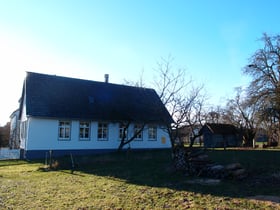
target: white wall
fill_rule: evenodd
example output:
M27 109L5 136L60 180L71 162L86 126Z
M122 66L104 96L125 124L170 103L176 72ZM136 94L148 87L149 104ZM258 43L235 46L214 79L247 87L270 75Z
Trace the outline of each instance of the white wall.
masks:
M117 149L120 143L119 136L119 123L109 123L108 127L109 132L107 141L99 141L97 138L98 122L91 122L90 133L90 140L79 140L79 121L71 121L71 135L70 140L59 140L58 135L58 128L59 120L47 119L29 118L28 123L28 133L26 146L26 150L52 150L56 149L60 150L65 149ZM148 129L144 129L143 134L143 138L140 142L135 140L130 143L130 148L170 148L171 146L169 138L167 133L158 127L157 132L157 141L152 141L148 140ZM133 124L129 129L129 133L132 133L133 129ZM161 142L165 139L165 143Z

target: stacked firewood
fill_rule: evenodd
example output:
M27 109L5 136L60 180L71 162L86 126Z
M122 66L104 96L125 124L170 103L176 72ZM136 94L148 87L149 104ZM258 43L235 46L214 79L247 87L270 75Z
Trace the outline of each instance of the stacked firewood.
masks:
M234 163L226 165L222 165L215 163L210 160L208 155L202 150L193 150L189 151L184 148L177 148L174 153L174 157L175 169L183 171L189 175L221 179L229 178L236 179L241 179L246 178L247 174L246 170L242 167L240 163Z
M173 160L175 169L181 171L185 171L187 168L187 155L186 151L184 147L176 147L173 151Z

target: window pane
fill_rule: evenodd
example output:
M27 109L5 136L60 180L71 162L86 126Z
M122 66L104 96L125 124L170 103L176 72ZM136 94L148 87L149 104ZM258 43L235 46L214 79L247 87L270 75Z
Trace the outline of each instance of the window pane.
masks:
M80 128L79 137L82 138L83 138L83 128Z
M90 129L86 128L85 127L84 138L89 138L89 130Z
M70 136L70 128L66 127L68 128L65 128L65 138L69 138Z
M64 137L64 128L60 128L59 131L59 137L62 138Z

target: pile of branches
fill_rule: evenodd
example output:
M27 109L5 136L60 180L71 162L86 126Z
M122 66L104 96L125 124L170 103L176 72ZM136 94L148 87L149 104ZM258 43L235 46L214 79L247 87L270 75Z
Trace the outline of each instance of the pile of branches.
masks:
M233 163L226 165L217 164L210 160L208 155L202 150L189 149L184 147L178 147L174 149L173 158L175 169L183 172L191 176L196 176L212 178L221 179L242 179L247 176L247 172L240 163Z

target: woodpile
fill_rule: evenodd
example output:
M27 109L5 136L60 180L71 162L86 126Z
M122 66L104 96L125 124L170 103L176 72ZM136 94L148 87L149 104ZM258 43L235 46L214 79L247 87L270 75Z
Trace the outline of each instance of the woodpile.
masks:
M182 147L174 149L174 154L173 158L176 170L184 171L187 175L195 176L206 177L218 179L242 179L247 176L247 172L240 163L233 163L226 165L217 164L210 160L208 155L202 150L193 150L189 151Z
M186 150L182 147L176 147L173 152L173 157L174 165L175 169L181 171L185 171L187 167L187 161Z

